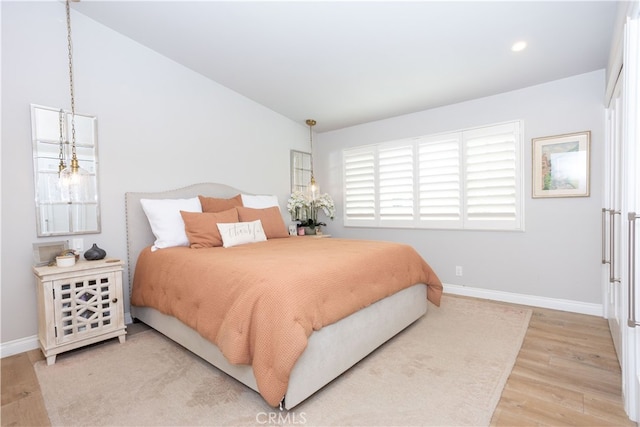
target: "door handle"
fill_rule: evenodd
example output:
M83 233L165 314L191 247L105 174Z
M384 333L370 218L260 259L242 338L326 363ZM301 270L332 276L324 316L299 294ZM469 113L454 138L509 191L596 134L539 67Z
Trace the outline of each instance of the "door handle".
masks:
M609 279L610 283L617 283L621 282L621 279L616 277L615 270L616 263L615 258L615 216L621 214L621 212L614 209L609 209L610 217L610 245L609 249L610 277Z
M610 264L610 261L606 259L607 246L606 235L606 219L609 209L605 208L602 208L601 223L602 221L601 233L602 243L601 250L602 255L601 257L602 259L601 264Z
M634 212L629 212L628 215L629 226L628 253L628 311L628 326L634 328L640 324L636 319L635 288L635 238L636 234L635 225L635 220L640 217Z

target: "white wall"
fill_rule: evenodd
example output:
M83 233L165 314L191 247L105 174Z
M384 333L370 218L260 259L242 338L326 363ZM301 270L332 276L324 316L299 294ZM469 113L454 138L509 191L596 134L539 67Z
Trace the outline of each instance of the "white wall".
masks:
M602 70L508 93L320 134L317 138L317 158L321 159L316 175L323 191L328 191L336 200L339 218L328 226L328 232L341 237L393 240L412 244L433 267L444 283L497 291L597 304L601 304L600 271L600 232L602 164L604 129L604 98L605 74ZM377 229L367 228L346 228L342 226L342 175L341 148L461 129L517 119L524 119L525 232L511 232ZM586 198L531 199L531 138L575 132L591 130L591 196ZM454 276L456 265L463 266L463 277Z
M98 119L99 174L102 211L102 233L82 236L86 247L96 243L107 251L109 256L126 259L124 192L171 189L198 182L222 182L248 192L278 194L284 207L289 191L289 150L308 148L308 128L302 123L296 123L189 70L118 34L72 10L76 107L79 113L96 115ZM34 104L70 109L67 67L65 11L63 2L2 2L2 160L1 343L35 336L37 330L35 282L32 275L32 243L61 240L57 238L36 238L30 116L29 104Z

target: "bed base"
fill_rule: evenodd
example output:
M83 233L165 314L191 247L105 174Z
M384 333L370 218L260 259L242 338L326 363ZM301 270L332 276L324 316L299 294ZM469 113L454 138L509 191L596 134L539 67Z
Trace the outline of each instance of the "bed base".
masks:
M287 392L281 405L286 409L291 409L313 394L426 313L427 308L426 285L420 284L403 290L391 296L377 302L335 323L313 332L308 341L307 347L295 365L291 374ZM234 365L228 362L217 347L177 319L147 307L132 307L132 316L148 325L257 392L257 387L251 366L247 365Z

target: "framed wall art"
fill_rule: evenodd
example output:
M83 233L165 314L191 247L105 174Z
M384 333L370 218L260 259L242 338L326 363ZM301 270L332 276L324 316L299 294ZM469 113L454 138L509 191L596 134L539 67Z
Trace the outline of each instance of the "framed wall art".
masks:
M590 197L590 131L576 133L536 138L532 138L532 198L563 197Z

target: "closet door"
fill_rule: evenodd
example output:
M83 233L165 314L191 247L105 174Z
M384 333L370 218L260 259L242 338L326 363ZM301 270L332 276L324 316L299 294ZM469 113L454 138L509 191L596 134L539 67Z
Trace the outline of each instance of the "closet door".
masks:
M640 233L637 226L640 220L640 101L640 1L625 22L622 70L616 82L606 113L607 125L605 147L604 200L602 212L603 232L602 274L605 314L608 320L622 372L622 391L625 410L631 419L637 422L640 418L640 266Z
M622 309L622 291L621 280L623 244L621 221L622 205L622 162L621 164L623 127L622 102L622 93L623 79L622 72L618 79L609 105L606 111L607 119L607 125L604 157L605 161L604 174L604 198L602 212L602 279L604 295L605 316L608 320L617 355L621 360L622 342L622 329L625 321Z
M633 18L627 19L625 27L624 50L624 63L625 73L623 96L623 122L622 173L624 178L622 182L624 230L626 236L622 302L625 319L622 332L622 356L620 360L622 372L623 392L626 410L632 420L640 422L640 278L640 252L638 248L639 239L636 225L640 219L640 150L640 2L636 2Z

